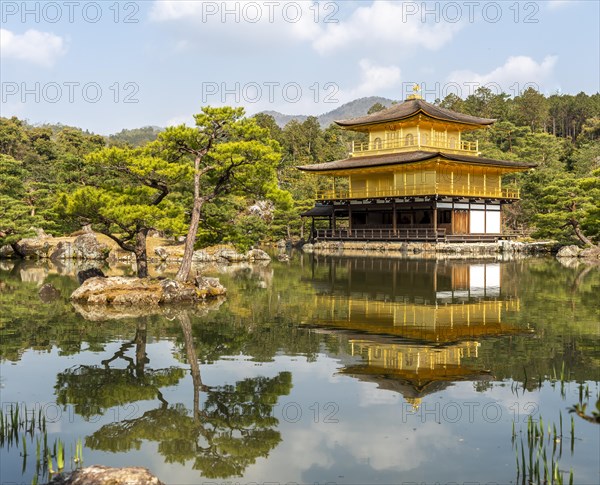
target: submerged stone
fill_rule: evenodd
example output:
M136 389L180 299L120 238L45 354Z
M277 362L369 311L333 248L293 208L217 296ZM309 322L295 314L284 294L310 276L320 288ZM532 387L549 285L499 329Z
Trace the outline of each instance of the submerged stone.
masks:
M101 269L94 267L92 267L87 269L79 271L76 275L80 285L84 283L87 280L91 278L98 277L105 278L105 275Z
M40 289L38 293L42 301L46 303L53 301L61 297L61 292L53 285L49 283L43 285Z

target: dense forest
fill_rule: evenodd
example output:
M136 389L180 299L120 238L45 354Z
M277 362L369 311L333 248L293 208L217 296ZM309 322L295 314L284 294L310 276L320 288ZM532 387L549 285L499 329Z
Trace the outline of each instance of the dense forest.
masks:
M265 112L246 119L241 109L208 108L196 116L197 127L140 128L105 137L76 128L59 125L34 126L16 118L0 118L0 245L10 244L34 234L37 227L53 235L69 235L88 223L132 251L151 228L174 237L189 234L190 223L198 225L196 247L229 242L243 249L262 241L306 236L300 214L313 206L315 190L331 181L298 171L295 166L346 158L351 142L365 136L341 129L333 124L323 130L314 116L302 122L292 121L282 128ZM509 228L523 230L533 238L553 238L565 243L596 244L600 241L600 94L554 95L546 96L530 88L515 98L481 88L465 99L450 95L435 104L457 111L498 120L492 128L468 134L477 139L483 156L537 163L537 169L505 178L505 184L520 186L523 200L507 208L504 220ZM385 108L380 104L374 104L369 112Z

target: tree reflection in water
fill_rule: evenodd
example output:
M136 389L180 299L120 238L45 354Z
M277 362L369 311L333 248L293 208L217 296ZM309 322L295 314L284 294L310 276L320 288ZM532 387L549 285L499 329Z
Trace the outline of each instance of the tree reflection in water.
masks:
M281 372L275 377L256 377L244 379L233 384L210 386L203 384L192 336L191 320L187 312L180 312L177 317L181 325L187 359L190 365L193 387L193 410L188 410L182 403L170 404L164 398L159 388L177 384L184 374L184 370L176 367L154 370L145 368L149 361L145 353L146 337L145 322L139 322L134 340L125 344L109 359L102 361L102 366L82 366L60 373L57 378L56 390L59 404L73 404L76 412L86 418L104 413L109 407L156 398L160 404L158 408L144 412L141 416L104 425L85 439L86 447L103 451L122 452L140 448L143 440L158 442L158 450L167 463L193 461L193 468L199 470L206 478L225 478L242 475L247 467L255 462L257 458L268 456L269 452L281 442L281 435L276 429L279 422L272 414L279 397L288 394L292 387L291 372ZM121 358L128 364L126 369L110 368L111 364ZM135 344L135 360L125 355ZM201 393L205 396L201 403Z
M131 341L123 343L111 358L101 361L101 365L82 365L68 369L58 374L55 389L58 405L72 404L75 412L86 419L103 414L111 407L122 406L142 400L162 399L161 388L175 385L185 376L185 370L178 367L172 367L161 369L147 369L146 366L149 362L146 355L147 326L145 318L137 322L135 338ZM125 368L110 367L123 361L127 364ZM135 346L135 358L130 357L126 353Z

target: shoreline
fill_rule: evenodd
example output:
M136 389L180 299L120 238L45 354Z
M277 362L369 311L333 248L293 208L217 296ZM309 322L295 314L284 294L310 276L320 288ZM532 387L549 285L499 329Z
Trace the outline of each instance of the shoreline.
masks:
M512 259L516 257L533 256L547 256L556 254L561 246L553 241L544 241L528 243L501 240L493 243L439 243L417 242L371 242L367 241L355 242L342 241L320 242L303 246L302 250L307 253L312 253L319 255L354 257L362 257L410 259L496 259Z
M284 240L262 246L269 251L278 253L277 259L285 262L288 249L293 248L305 254L344 257L445 260L491 259L505 261L526 257L549 256L565 261L600 263L600 248L595 247L583 249L574 245L563 245L555 241L538 241L524 242L509 240L500 240L496 242L398 242L376 241L322 241L315 243L299 244ZM123 251L105 236L92 232L77 236L59 237L44 235L19 241L26 253L25 258L18 257L4 246L0 252L0 261L7 263L21 261L51 262L64 269L95 267L135 267L134 254ZM225 268L238 264L269 264L272 257L260 249L252 249L244 253L238 253L230 244L195 250L192 264L200 270L209 268L219 273L226 272ZM149 237L148 266L156 266L155 276L162 275L182 260L183 244L157 237Z

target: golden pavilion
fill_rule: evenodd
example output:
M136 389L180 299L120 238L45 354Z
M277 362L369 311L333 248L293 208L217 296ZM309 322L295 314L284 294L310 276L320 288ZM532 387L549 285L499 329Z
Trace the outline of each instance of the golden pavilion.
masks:
M485 158L480 156L478 141L468 141L462 138L465 133L491 126L496 120L463 114L436 106L423 100L416 90L404 102L366 116L335 122L339 127L368 134L368 142L354 142L348 159L296 167L303 171L332 178L332 189L318 192L315 207L302 215L312 218L312 237L317 240L334 239L421 241L495 241L507 235L502 234L502 206L519 200L519 190L502 186L502 175L529 170L534 164ZM329 229L315 229L315 219L329 220ZM344 182L336 185L336 179Z

